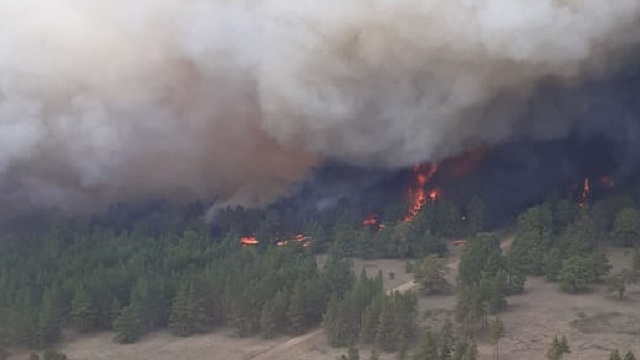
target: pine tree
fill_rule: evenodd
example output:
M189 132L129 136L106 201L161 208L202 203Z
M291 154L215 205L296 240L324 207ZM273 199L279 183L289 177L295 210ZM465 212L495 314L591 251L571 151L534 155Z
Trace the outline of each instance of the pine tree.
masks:
M423 336L414 353L411 358L413 360L434 360L439 358L439 346L437 337L434 333L430 331L426 331Z
M625 355L623 359L624 360L635 360L636 358L633 352L632 351L628 351Z
M187 282L182 285L177 293L172 306L169 322L169 328L174 335L181 336L187 336L192 335L195 331L195 316L194 299L190 299L191 291L191 282Z
M496 317L491 323L491 337L492 341L495 345L495 358L498 359L499 357L499 342L500 338L504 335L504 326L502 321L500 317Z
M113 329L113 325L115 321L115 319L119 316L121 309L121 305L117 298L117 297L114 296L110 304L108 317L110 322L108 325L108 329Z
M381 349L385 351L394 351L396 348L396 342L393 311L391 307L390 301L385 301L382 307L379 319L378 324L376 335L376 340Z
M61 301L61 294L56 288L49 288L44 291L43 299L38 321L38 342L40 346L46 346L54 343L59 338L61 331L62 314Z
M361 327L360 338L363 342L368 343L372 342L375 339L378 325L378 321L380 316L382 300L382 296L377 296L379 297L374 298L370 305L364 310L362 317L362 322Z
M439 348L438 352L439 356L438 360L450 360L455 347L455 339L453 331L453 326L452 322L448 319L446 319L440 330L438 342Z
M474 235L484 230L486 222L486 207L483 201L479 198L475 196L469 203L467 207L467 214L466 218L467 230L467 234Z
M88 332L95 329L98 317L97 310L94 304L84 286L82 285L77 287L71 304L71 315L74 326L80 333Z
M261 312L261 317L260 322L262 335L265 339L269 339L274 337L276 332L277 326L277 321L275 309L272 301L267 301L264 305Z
M287 316L289 323L289 328L292 333L297 334L301 333L306 327L306 307L303 287L301 283L297 283L294 287L290 298L288 311L287 312Z
M138 326L139 322L137 318L134 310L131 306L127 306L122 308L118 317L115 319L113 327L115 332L114 340L119 343L133 343L139 338L140 334Z
M555 336L547 352L547 358L551 360L559 360L566 354L571 353L571 351L567 340L565 336L563 335L560 341L557 336Z

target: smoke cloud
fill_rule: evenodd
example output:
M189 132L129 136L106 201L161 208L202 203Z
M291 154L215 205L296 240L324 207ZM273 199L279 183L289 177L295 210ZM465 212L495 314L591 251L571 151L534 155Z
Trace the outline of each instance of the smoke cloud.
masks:
M640 43L640 3L636 0L399 0L164 0L109 1L93 0L0 0L0 202L5 212L36 207L72 209L94 208L117 200L158 196L183 200L220 198L226 203L261 205L273 200L325 159L356 165L393 168L449 156L477 143L502 141L520 135L551 138L566 134L572 121L525 119L519 115L523 103L542 80L570 85L616 67Z

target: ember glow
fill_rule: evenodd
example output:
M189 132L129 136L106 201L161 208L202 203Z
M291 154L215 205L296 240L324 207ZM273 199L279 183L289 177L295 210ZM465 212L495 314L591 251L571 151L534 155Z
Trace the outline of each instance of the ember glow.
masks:
M259 244L259 242L256 237L252 236L247 236L249 237L242 237L240 240L241 247L242 246L253 246Z
M366 217L363 221L363 225L366 226L375 231L378 231L384 228L385 226L377 214L370 214L370 215Z
M300 244L304 247L310 247L312 238L311 238L300 233L295 236L295 238L288 240L281 240L276 243L277 246L281 247L286 246L291 242L296 242Z
M424 163L422 164L415 165L411 168L414 175L414 181L407 191L407 200L409 204L408 214L405 216L404 221L412 221L418 215L421 210L428 202L436 200L439 196L439 192L436 188L427 192L426 187L438 170L438 163Z
M578 204L580 208L584 207L590 196L591 190L590 183L588 178L585 178L583 183L582 192L580 195L580 200L579 198Z

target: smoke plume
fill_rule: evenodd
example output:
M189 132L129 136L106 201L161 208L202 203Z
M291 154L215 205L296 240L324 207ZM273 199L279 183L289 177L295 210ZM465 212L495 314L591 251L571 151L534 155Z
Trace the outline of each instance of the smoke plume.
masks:
M92 208L123 199L154 197L188 199L220 197L225 203L264 204L285 192L289 186L326 159L355 165L393 168L449 156L481 142L499 142L517 135L551 138L565 135L574 120L519 117L528 95L543 81L572 86L587 77L605 73L619 65L640 42L640 3L636 0L399 0L164 0L111 1L91 0L0 0L0 203L5 212L35 207Z

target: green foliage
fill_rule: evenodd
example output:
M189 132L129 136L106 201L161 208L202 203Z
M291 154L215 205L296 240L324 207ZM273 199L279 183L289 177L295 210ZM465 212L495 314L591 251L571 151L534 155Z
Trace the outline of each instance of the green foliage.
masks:
M132 343L136 341L140 336L140 330L138 326L139 320L135 311L131 306L127 306L122 308L119 316L115 319L113 327L115 334L114 341L125 344Z
M487 210L486 206L482 200L478 197L474 197L467 206L466 212L466 216L467 234L474 235L485 230L487 222L486 220L487 216Z
M564 334L560 340L555 336L547 351L546 355L549 360L559 360L566 354L572 353L567 340Z
M453 333L451 321L446 320L438 332L428 330L424 333L420 341L416 346L410 358L412 360L473 360L477 359L478 353L475 343L471 340L458 337Z
M491 332L491 339L495 346L495 359L499 358L499 340L503 337L504 333L504 325L500 317L496 317L490 324Z
M637 246L640 242L640 212L634 208L623 208L616 214L612 232L612 238L615 242L617 244L621 246L630 247Z
M498 237L492 233L482 233L467 242L463 249L459 266L459 271L458 282L463 286L470 286L478 282L484 275L491 276L496 274L499 270L504 268L504 259L502 256Z
M629 269L624 269L619 272L607 278L606 282L609 292L613 292L617 293L620 299L623 299L626 290L626 286L632 284L636 283L640 277L640 275L637 271L627 270Z
M430 255L419 261L416 262L410 267L414 275L414 280L421 285L429 293L444 291L448 285L446 278L446 260L438 257L437 255Z
M415 321L417 305L417 296L413 293L399 294L401 293L384 294L382 287L382 279L380 275L373 279L367 278L364 272L359 278L352 290L341 299L334 295L330 301L323 323L326 330L329 342L333 347L350 345L360 340L367 343L373 342L381 349L385 351L394 351L411 341L415 335Z
M602 275L605 275L610 270L606 257L595 254L588 257L580 256L574 256L564 261L562 269L557 277L563 290L570 293L580 292L589 289L590 285L596 283Z
M54 343L59 338L61 331L63 317L62 296L59 290L55 288L49 288L44 291L41 311L40 312L38 322L38 346L45 347Z
M509 264L501 254L498 237L493 234L486 233L479 235L466 244L461 257L458 282L461 285L458 292L458 299L456 307L456 320L461 323L464 334L472 334L476 331L486 329L488 325L488 315L497 313L506 306L506 295L521 292L524 284L524 276L517 271L509 269Z
M610 353L609 360L622 360L622 358L620 354L619 350L615 349Z
M42 360L68 360L67 356L63 353L58 351L52 350L47 350L43 352Z
M563 267L563 259L562 254L559 248L552 248L544 255L543 262L543 270L546 278L551 281L556 281Z
M625 355L623 359L624 360L635 360L636 358L633 352L632 351L628 351Z
M97 327L98 316L97 309L94 303L86 289L82 284L76 290L71 305L71 315L74 326L78 332L89 332Z

